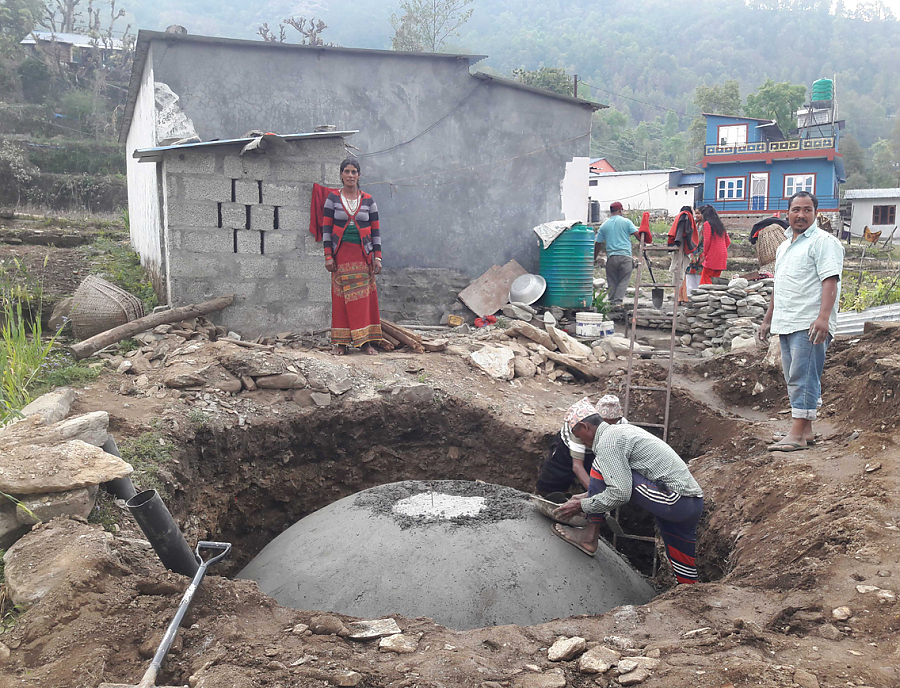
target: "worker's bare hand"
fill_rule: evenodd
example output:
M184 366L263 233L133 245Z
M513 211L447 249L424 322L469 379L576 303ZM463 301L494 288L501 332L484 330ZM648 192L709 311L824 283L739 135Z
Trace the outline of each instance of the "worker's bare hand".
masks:
M761 324L757 334L759 341L765 343L768 339L771 327L771 322L764 320Z
M582 513L581 500L575 497L571 497L567 502L556 509L553 512L554 517L563 519L567 519Z
M815 345L824 343L827 339L828 333L828 318L826 317L820 316L812 323L809 329L809 341Z
M336 270L336 266L334 261L331 257L325 260L326 270L329 272L333 272Z

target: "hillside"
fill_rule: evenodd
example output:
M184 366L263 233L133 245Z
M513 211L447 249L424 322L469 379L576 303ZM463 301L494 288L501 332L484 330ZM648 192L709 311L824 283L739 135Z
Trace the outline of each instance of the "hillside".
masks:
M871 161L877 140L891 138L900 95L900 21L866 21L846 16L842 3L830 14L831 3L801 0L766 3L737 0L700 0L690 3L643 0L637 3L620 0L549 0L545 2L502 0L473 0L474 14L458 38L444 48L450 51L489 55L477 68L507 75L517 68L561 67L588 84L579 94L610 105L626 116L623 124L632 127L659 118L658 127L685 133L697 111L694 99L696 87L738 80L743 98L768 79L806 85L823 76L835 78L841 116L847 120L847 129ZM134 8L136 26L158 29L179 22L195 33L253 38L262 21L273 26L287 15L317 16L329 24L324 38L340 45L371 48L390 47L390 15L399 11L399 1L386 4L372 0L308 0L301 2L270 1L260 5L206 0L164 1ZM595 137L595 153L616 156L622 166L641 166L646 159L655 164L690 163L684 142L676 141L670 153L636 144L630 142L601 147ZM633 133L637 138L660 135L653 129ZM773 4L783 9L760 9Z

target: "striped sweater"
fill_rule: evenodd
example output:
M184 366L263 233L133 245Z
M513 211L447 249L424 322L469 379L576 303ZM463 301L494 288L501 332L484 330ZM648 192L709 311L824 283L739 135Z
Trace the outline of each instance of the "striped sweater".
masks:
M665 486L679 495L703 497L703 491L691 474L686 464L668 444L640 427L633 425L610 425L600 422L592 447L595 457L592 470L602 474L607 489L591 497L581 500L582 510L587 514L608 512L628 502L632 491L632 469L661 486Z
M326 259L333 258L337 253L350 218L342 202L339 191L333 191L326 197L324 205L322 231L322 237ZM381 258L381 243L379 219L377 206L372 196L361 191L360 207L355 217L355 223L358 228L366 261L371 263L373 258Z

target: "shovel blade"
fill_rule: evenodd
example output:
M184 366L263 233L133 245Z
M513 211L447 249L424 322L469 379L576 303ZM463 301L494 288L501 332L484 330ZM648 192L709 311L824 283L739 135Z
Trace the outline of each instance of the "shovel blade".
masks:
M660 288L654 288L651 293L651 297L653 305L656 309L660 309L662 307L664 296L664 290Z

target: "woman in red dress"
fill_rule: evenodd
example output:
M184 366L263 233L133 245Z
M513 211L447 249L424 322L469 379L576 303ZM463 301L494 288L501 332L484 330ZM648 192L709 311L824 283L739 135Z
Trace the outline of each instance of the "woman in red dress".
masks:
M701 275L700 284L711 284L712 277L719 277L727 267L728 251L731 241L725 228L715 209L710 205L704 205L699 208L704 221L702 232L703 258L702 263L703 267Z
M341 162L340 173L343 186L340 190L329 193L324 204L322 233L327 270L332 273L332 321L331 338L334 355L345 355L350 346L361 348L364 353L371 355L377 354L371 343L382 340L382 335L375 276L382 272L380 229L377 206L373 198L359 189L360 165L355 159L349 158Z

